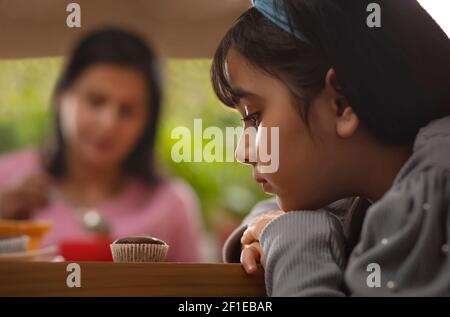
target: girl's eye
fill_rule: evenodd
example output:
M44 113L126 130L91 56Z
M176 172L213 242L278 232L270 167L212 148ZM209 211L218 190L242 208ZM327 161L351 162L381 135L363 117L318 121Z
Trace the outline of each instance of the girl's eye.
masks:
M260 124L260 117L261 113L259 112L255 112L253 113L248 115L241 119L245 123L250 122L252 126L254 126L256 129Z

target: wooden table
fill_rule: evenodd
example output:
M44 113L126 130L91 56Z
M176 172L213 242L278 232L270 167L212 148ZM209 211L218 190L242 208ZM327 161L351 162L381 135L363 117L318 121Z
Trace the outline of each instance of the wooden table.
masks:
M79 269L68 266L70 262L0 262L0 296L265 296L264 280L262 270L250 276L245 273L240 264L181 263L123 263L101 262L78 262ZM73 283L78 279L80 287Z

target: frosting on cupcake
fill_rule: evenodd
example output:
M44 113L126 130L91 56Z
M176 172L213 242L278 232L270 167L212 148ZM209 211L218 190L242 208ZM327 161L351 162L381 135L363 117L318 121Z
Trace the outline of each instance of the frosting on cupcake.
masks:
M112 243L115 244L158 244L162 245L166 244L165 242L159 239L153 237L147 236L132 236L130 237L126 237L118 239Z

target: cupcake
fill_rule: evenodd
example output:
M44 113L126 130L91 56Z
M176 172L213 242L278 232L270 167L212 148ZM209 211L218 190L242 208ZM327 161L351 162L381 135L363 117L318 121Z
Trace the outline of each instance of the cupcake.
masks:
M163 241L154 237L144 236L133 236L119 239L115 241L110 245L113 259L114 262L161 262L165 259L169 246Z
M26 252L29 241L29 237L25 235L0 235L0 255L4 254Z

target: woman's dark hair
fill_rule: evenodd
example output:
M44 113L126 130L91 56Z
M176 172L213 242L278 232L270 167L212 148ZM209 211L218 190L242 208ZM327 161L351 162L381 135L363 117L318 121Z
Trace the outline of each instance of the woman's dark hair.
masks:
M381 142L389 144L412 143L419 129L434 119L450 115L450 91L449 87L450 61L450 41L440 27L415 0L378 0L381 10L381 27L370 28L366 23L369 13L366 6L373 1L361 0L274 0L275 7L284 6L292 28L297 30L307 38L309 43L304 42L279 28L267 19L254 8L249 9L235 23L222 40L215 54L211 71L213 87L220 100L228 106L233 106L239 102L239 96L229 84L226 72L226 57L230 48L234 48L254 65L288 83L297 99L302 102L301 113L307 119L309 103L323 87L328 69L333 68L344 95L360 119Z
M148 120L142 133L134 148L123 162L123 169L127 175L136 176L148 184L153 184L159 180L154 167L154 146L161 101L162 85L159 62L151 48L137 36L128 32L115 29L105 29L91 34L84 38L77 46L72 54L55 87L54 98L56 103L60 94L70 88L83 71L96 63L104 63L129 67L133 68L141 74L147 83L148 95ZM66 168L65 163L65 143L62 135L60 117L58 107L54 108L54 131L48 146L43 149L43 161L45 170L56 179L64 176Z

